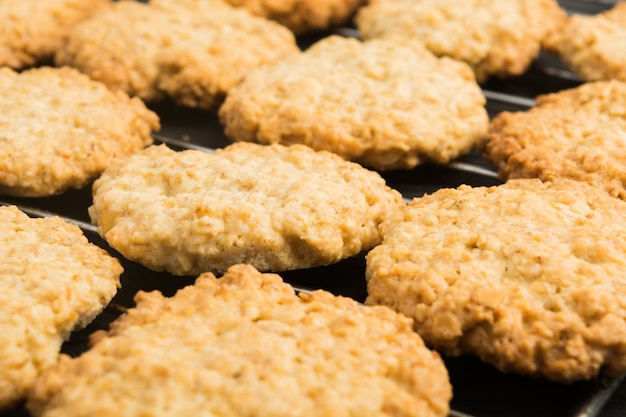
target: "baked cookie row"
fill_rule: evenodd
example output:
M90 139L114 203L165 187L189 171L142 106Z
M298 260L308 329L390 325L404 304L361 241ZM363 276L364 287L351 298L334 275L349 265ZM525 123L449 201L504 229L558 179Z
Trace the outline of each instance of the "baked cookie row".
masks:
M355 39L332 37L320 42L299 59L259 71L235 89L219 111L225 130L235 141L307 145L313 149L328 151L367 167L381 170L413 167L424 162L446 163L475 149L498 168L501 178L537 177L546 180L562 177L581 180L605 190L614 196L624 199L623 159L620 151L626 129L626 82L614 80L583 83L578 87L538 97L529 111L502 112L489 121L484 105L484 97L463 64L434 57L422 48L383 41L364 44ZM81 188L99 176L113 160L131 155L152 143L151 133L159 128L159 118L139 100L119 91L115 92L73 69L44 67L18 73L7 68L0 70L2 142L0 169L0 191L6 195L41 196L59 194L70 188ZM336 71L311 73L307 70L315 60L326 63ZM414 65L394 65L401 56L415 58ZM428 76L410 71L420 67L429 68Z
M108 33L108 41L114 33L131 35L126 41L131 42L134 36L141 35L150 25L155 36L150 39L157 47L158 38L162 38L178 24L180 30L180 22L157 16L149 11L161 7L151 2L155 7L142 7L135 9L131 6L121 6L110 0L4 0L0 6L0 17L4 23L0 29L0 66L8 66L14 69L22 69L51 61L57 53L65 48L68 40L74 37L84 38L84 30L73 36L72 32L77 25L95 16L102 12L113 13L122 20L112 20L113 26ZM217 22L219 26L228 26L229 17L220 16L218 20L212 20L214 9L223 4L230 5L247 11L251 17L256 16L270 19L278 22L297 34L324 29L346 23L361 4L362 0L293 0L277 2L270 0L186 0L187 4L192 10L197 7L204 7L203 3L212 8L202 10L194 9L199 20L204 19L204 26ZM146 19L147 27L132 17ZM259 19L244 18L247 22L254 24ZM192 33L198 27L183 29L188 33ZM144 6L149 2L145 0L136 2ZM94 29L103 23L93 23ZM85 37L84 42L96 39ZM140 14L129 14L131 9ZM161 6L168 6L166 2L161 2ZM219 28L211 33L220 32ZM236 37L238 33L231 33ZM129 1L122 0L118 3Z
M506 77L519 75L526 71L543 47L561 57L565 63L586 80L624 79L624 5L620 1L609 11L593 16L575 14L568 16L555 0L504 0L496 3L480 0L464 1L458 0L434 1L376 0L366 2L359 0L293 0L282 2L267 0L186 0L175 5L157 0L148 2L113 2L109 0L49 0L37 2L12 0L0 4L0 14L9 23L0 30L0 65L21 69L56 58L57 62L74 64L117 87L149 99L156 99L164 93L174 95L173 89L189 88L178 84L163 86L164 91L154 91L155 72L173 72L177 66L198 64L197 58L221 59L220 48L239 49L251 60L247 65L257 65L270 58L267 51L278 53L289 49L289 37L284 33L277 37L271 34L280 30L261 21L272 19L296 34L324 30L352 21L364 40L393 35L418 41L438 56L447 56L469 63L480 83L493 76ZM115 74L114 68L99 68L94 60L131 69L136 73ZM158 70L153 54L157 49L173 53ZM130 50L142 54L140 60L130 61L125 55ZM186 55L174 45L182 41L189 50ZM201 84L207 77L196 74L196 82ZM108 46L94 41L106 38ZM231 79L240 76L236 71L231 71ZM200 105L195 101L186 100L187 105ZM258 53L265 50L264 58ZM244 13L234 12L233 7Z

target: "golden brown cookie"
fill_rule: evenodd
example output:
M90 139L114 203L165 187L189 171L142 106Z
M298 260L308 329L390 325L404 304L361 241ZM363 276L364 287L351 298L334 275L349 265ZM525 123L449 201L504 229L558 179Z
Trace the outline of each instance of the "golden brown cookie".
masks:
M477 146L486 159L497 166L501 179L537 177L547 181L562 177L583 181L605 190L615 197L626 199L626 156L623 151L626 141L626 82L612 81L597 81L563 91L538 97L533 108L522 112L502 112L492 120L488 134L478 141Z
M89 211L92 221L109 244L128 258L156 270L166 270L177 275L195 275L205 271L222 272L233 264L248 263L264 271L282 271L334 263L368 250L380 241L378 226L387 214L405 205L399 192L388 187L378 174L327 152L317 152L302 145L287 147L280 145L267 146L249 143L237 143L210 154L194 150L175 152L164 146L155 146L110 167L93 185L94 202Z
M254 14L274 20L290 29L297 34L320 30L347 23L364 0L284 0L280 1L270 0L225 0L232 5L245 8Z
M45 370L56 364L62 343L74 329L84 327L100 312L116 293L122 268L118 261L100 248L88 242L78 227L69 224L59 218L30 218L16 207L0 207L0 280L2 287L0 294L0 386L0 409L6 409L23 400L36 379Z
M147 4L132 2L118 2L108 11L99 14L77 26L71 33L67 44L56 56L56 64L73 66L115 89L119 89L148 101L157 101L167 96L183 106L210 108L221 102L225 93L252 68L281 59L298 51L293 34L279 24L251 15L248 11L234 8L222 2L191 0L177 2L154 0Z
M66 40L68 33L74 25L109 6L111 0L3 0L0 5L0 66L8 66L14 69L20 69L44 62L52 59L56 51L60 49Z
M104 85L71 68L42 67L18 73L7 67L0 69L0 193L21 196L47 196L60 193L70 188L81 188L100 174L113 159L127 156L152 143L151 131L159 128L159 117L147 108L138 98L130 98L124 92L112 92Z
M250 72L244 81L230 91L219 113L226 135L235 141L290 144L301 143L316 149L332 151L347 159L377 169L409 169L424 161L446 162L470 151L476 139L486 132L488 121L484 98L468 65L446 58L437 58L418 43L401 39L378 39L363 43L357 39L332 36L318 42L303 53L269 66Z
M544 47L561 58L565 64L584 79L590 81L615 79L626 81L626 2L615 3L613 8L603 13L592 15L573 14L564 25L544 40Z
M319 291L298 296L278 275L260 273L250 266L237 265L219 279L207 273L169 299L157 292L136 295L137 306L112 324L110 331L97 334L91 349L75 359L64 356L58 365L38 382L27 405L35 417L96 415L101 417L163 415L190 416L315 416L343 415L382 417L387 416L444 417L448 414L451 390L447 372L439 356L425 347L422 340L412 329L410 320L384 307L365 307L350 299Z
M411 202L404 211L398 212L382 225L383 243L367 254L368 305L386 305L414 319L416 331L423 337L427 345L451 355L473 354L507 372L515 372L565 382L589 379L601 374L616 375L626 371L626 222L626 203L582 182L567 180L544 183L537 179L518 179L500 186L450 189L442 189Z
M364 39L370 39L392 34L415 39L424 43L426 47L439 56L447 56L467 62L474 69L478 82L485 82L490 76L507 77L523 74L539 53L542 39L552 30L562 23L566 16L565 11L560 8L556 0L438 0L371 0L368 5L360 9L355 20L358 28Z

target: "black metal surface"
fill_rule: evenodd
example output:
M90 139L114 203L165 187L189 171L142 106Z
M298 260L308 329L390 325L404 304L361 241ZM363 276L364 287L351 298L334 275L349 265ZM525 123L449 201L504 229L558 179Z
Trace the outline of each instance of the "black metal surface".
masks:
M471 357L445 358L454 390L451 417L526 417L609 417L626 416L626 384L617 379L598 378L592 381L566 385L515 375L506 375ZM126 260L101 239L90 224L87 208L91 203L91 186L78 190L73 190L59 196L37 199L0 196L0 203L17 205L32 215L58 214L81 226L90 240L108 250L122 261L125 271L122 276L122 288L104 312L85 329L74 333L63 347L64 352L75 356L87 350L89 334L98 329L106 329L109 323L133 305L133 296L139 290L158 290L168 295L193 282L194 277L175 277L166 273L158 273ZM562 67L556 59L543 54L525 75L508 80L491 80L483 86L488 101L487 109L491 117L503 110L519 111L529 107L537 95L575 86L581 81ZM474 152L447 166L426 165L407 171L391 171L382 173L389 185L399 190L408 199L446 187L455 187L462 184L481 185L494 185L499 183L493 168ZM227 146L231 142L224 136L215 113L177 107L169 103L150 105L161 116L162 130L155 135L157 142L163 141L175 149L195 148L207 150ZM365 259L362 255L331 266L281 273L284 280L299 288L321 288L362 301L366 294L364 277ZM613 2L561 1L569 10L589 13L606 9ZM22 406L4 413L0 413L0 417L30 417ZM313 38L301 39L302 46L312 42Z

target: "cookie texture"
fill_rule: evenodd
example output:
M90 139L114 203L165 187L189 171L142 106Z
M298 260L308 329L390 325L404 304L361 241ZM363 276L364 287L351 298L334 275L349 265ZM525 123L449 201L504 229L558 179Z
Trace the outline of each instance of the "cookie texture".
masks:
M613 8L603 13L592 15L575 14L569 17L566 23L544 40L544 48L560 57L567 66L587 81L607 80L614 79L626 81L626 2L615 3Z
M56 56L56 64L74 66L114 89L119 89L148 101L158 101L168 97L180 105L210 109L222 100L224 95L248 70L283 58L298 51L293 33L279 24L252 15L246 10L234 8L220 1L186 0L182 1L154 0L146 4L135 2L118 2L108 11L99 14L75 27L65 46Z
M69 224L59 218L31 218L14 206L0 207L0 280L2 287L0 294L0 385L0 409L6 409L22 401L38 376L57 362L62 342L67 338L73 329L85 326L98 314L116 293L122 268L117 260L98 247L88 242L78 227Z
M0 189L1 194L38 197L58 194L70 188L81 188L100 174L115 158L128 156L152 143L151 131L159 129L159 118L137 98L130 98L124 92L112 92L104 85L71 68L59 68L43 67L24 71L19 73L7 67L0 69Z
M295 33L299 34L326 29L335 26L347 23L364 0L290 0L286 1L264 0L225 0L235 7L243 7L256 15L265 17L274 20L290 29Z
M566 383L593 378L601 373L616 375L626 371L626 238L624 230L626 203L582 182L566 180L544 183L537 179L517 179L495 187L444 189L412 201L406 209L393 215L382 227L384 241L367 255L368 304L388 306L414 319L415 328L428 345L451 355L473 354L507 372L515 372Z
M566 14L556 0L445 0L441 1L419 0L371 0L367 5L359 10L355 20L356 25L365 40L392 34L410 38L423 42L426 47L438 56L447 56L467 62L474 70L478 81L482 83L492 76L509 77L524 73L539 53L542 39L566 20Z
M220 280L208 273L200 276L194 285L180 290L173 298L166 298L157 292L140 292L136 297L137 306L111 325L110 332L97 334L92 349L75 359L64 356L58 366L39 381L28 403L30 410L38 417L95 415L102 416L190 415L199 416L319 416L342 415L443 417L447 415L451 391L446 370L439 356L425 347L420 337L412 330L410 320L384 307L365 307L352 300L321 291L298 295L276 275L260 273L250 266L241 265L231 268Z
M155 270L166 270L177 275L195 275L205 271L222 272L233 264L248 263L264 271L281 271L334 263L369 249L380 241L378 226L385 216L405 204L398 192L388 187L380 175L328 152L316 152L303 145L288 147L280 145L267 146L249 143L237 143L211 154L194 150L175 152L164 146L155 146L110 167L93 185L94 202L89 211L92 221L106 240L126 257Z
M21 69L51 60L56 51L60 49L66 40L69 32L74 25L109 6L111 0L3 0L0 4L0 50L0 66L6 66L16 69Z
M346 159L377 169L409 169L424 161L445 163L471 150L476 140L486 132L489 121L484 106L485 100L468 65L446 58L437 58L418 43L402 39L377 39L363 43L357 39L331 36L318 42L304 52L269 66L250 72L243 82L230 91L219 113L226 135L234 141L293 144L301 143L316 149L334 152Z
M626 82L614 81L599 81L584 84L579 87L541 96L536 99L534 107L527 111L519 112L502 112L492 120L488 133L477 142L477 147L486 159L496 165L501 179L537 177L545 181L563 177L583 181L608 192L615 197L626 199L626 158L623 152L626 141Z

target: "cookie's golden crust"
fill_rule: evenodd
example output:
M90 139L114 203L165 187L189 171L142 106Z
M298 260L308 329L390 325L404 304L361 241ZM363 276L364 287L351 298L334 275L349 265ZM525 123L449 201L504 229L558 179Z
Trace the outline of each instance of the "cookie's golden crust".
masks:
M363 43L355 39L332 36L317 43L303 53L250 73L242 83L230 91L219 113L225 132L232 140L286 144L303 143L316 149L332 151L345 158L376 169L410 169L423 161L447 162L471 150L476 139L486 133L488 118L484 106L485 100L467 64L444 58L437 58L419 44L401 39L378 39Z
M368 5L360 9L356 18L356 24L365 40L391 34L412 38L420 41L435 54L439 56L449 56L466 62L472 66L480 83L492 76L506 77L522 74L539 53L542 39L566 20L566 15L555 0L441 0L437 1L425 0L371 0Z
M158 69L155 60L159 53L161 44L172 36L167 30L159 31L158 27L167 28L167 19L144 4L126 1L115 3L112 8L76 26L70 34L66 45L57 52L55 59L56 65L70 65L89 75L93 79L103 82L110 88L124 91L131 95L139 97L147 101L155 101L163 98L163 93L156 90L155 85Z
M546 181L562 177L583 181L607 191L613 196L626 200L626 156L623 151L626 144L626 82L614 81L599 81L582 85L576 88L538 97L534 107L524 112L502 112L492 120L488 134L478 141L477 146L485 158L497 166L502 179L538 177Z
M234 8L222 2L189 0L177 2L154 0L147 4L132 2L118 2L111 10L99 14L77 26L71 33L67 44L56 56L57 64L71 65L113 88L122 90L148 101L156 101L168 96L181 105L209 109L221 102L225 93L250 69L282 58L298 51L293 34L281 25L253 15L244 10Z
M0 5L0 66L8 66L14 69L22 69L52 59L56 51L60 49L66 40L68 33L74 25L109 6L111 0L3 0Z
M147 108L138 98L129 98L124 92L112 92L104 85L71 68L42 67L18 73L8 68L0 69L0 181L0 193L24 196L46 196L60 193L70 188L80 188L99 175L114 158L125 157L152 143L151 131L159 128L159 117Z
M225 0L234 6L246 8L254 14L274 20L290 29L297 34L320 30L346 23L365 0L259 0Z
M587 81L616 79L626 81L626 2L620 2L606 12L593 16L576 14L571 16L564 25L544 40L544 47L561 58L565 64Z
M111 167L94 183L94 203L89 212L100 233L111 245L125 256L156 270L166 270L178 275L194 275L206 271L224 272L231 264L249 263L265 271L280 271L334 263L369 249L380 241L378 226L388 214L404 205L401 195L388 187L378 174L327 152L316 152L302 145L287 147L280 145L267 146L249 143L237 143L212 154L196 151L175 152L163 146L154 146Z
M412 331L410 320L383 307L365 307L348 298L336 297L324 291L298 296L277 275L261 274L249 266L237 265L219 279L210 274L201 275L194 285L182 289L173 298L164 298L159 292L139 293L136 298L137 306L113 324L109 333L99 333L91 350L74 359L64 356L58 366L39 381L28 403L30 410L38 417L97 415L101 417L162 415L191 416L318 416L345 415L381 417L389 416L443 417L447 415L451 393L447 372L439 356L426 348L418 335Z
M382 225L384 241L367 255L368 304L384 304L415 319L415 327L428 345L452 354L471 353L507 372L517 372L564 382L590 379L602 372L613 376L626 371L626 248L625 219L626 203L581 182L564 180L546 184L537 179L518 179L497 187L444 189L414 201Z
M15 207L0 207L0 281L3 287L0 296L0 409L5 409L24 399L35 380L41 373L56 363L62 343L73 329L83 327L97 315L116 293L122 268L118 261L96 246L89 243L78 227L69 224L58 218L32 219Z

